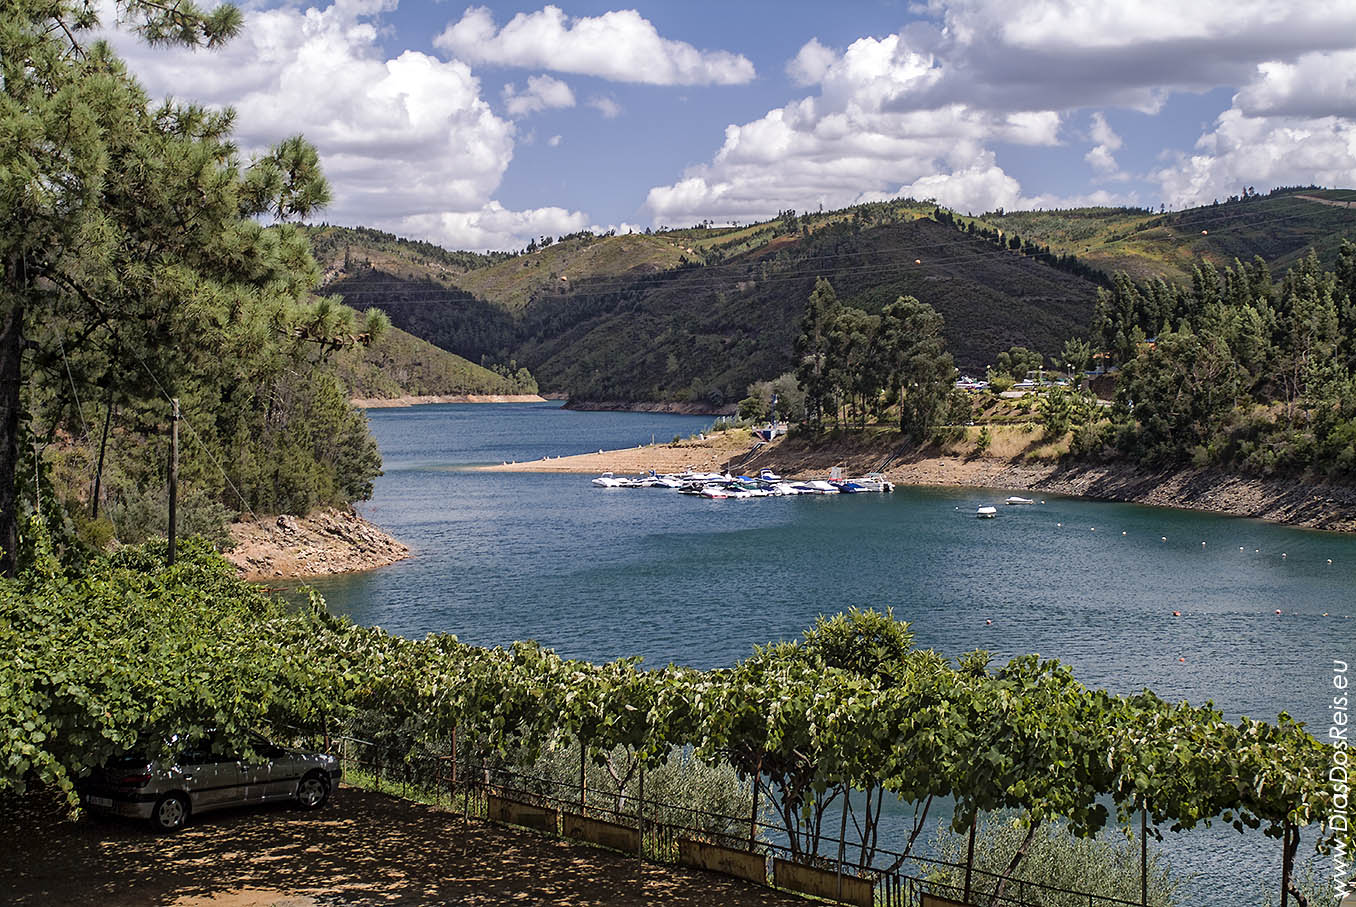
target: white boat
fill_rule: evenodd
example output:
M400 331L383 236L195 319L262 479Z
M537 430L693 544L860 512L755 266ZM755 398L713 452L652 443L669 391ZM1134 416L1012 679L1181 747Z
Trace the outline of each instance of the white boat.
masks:
M772 494L776 496L796 495L812 493L799 488L795 483L783 482L770 483L767 489Z
M859 478L849 479L846 484L856 486L854 490L860 492L890 492L894 491L894 484L885 479L881 473L869 473Z
M631 479L615 477L612 472L608 472L592 480L591 484L597 487L611 488L626 487L633 481Z
M781 481L781 477L774 472L769 468L764 468L760 470L758 478L764 482L775 483Z
M1017 496L1010 496L1003 502L1007 505L1033 505L1037 502L1033 500Z
M978 508L976 512L977 518L986 519L996 518L997 511L995 507L986 505Z
M818 494L838 494L840 490L838 486L831 482L823 480L814 480L805 482L797 483L795 487L799 489L801 493Z

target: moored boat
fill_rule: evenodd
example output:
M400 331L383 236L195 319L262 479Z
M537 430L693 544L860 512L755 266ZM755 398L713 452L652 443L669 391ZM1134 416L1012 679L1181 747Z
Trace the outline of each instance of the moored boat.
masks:
M1010 496L1003 502L1007 505L1033 505L1036 503L1034 500L1018 496Z
M978 508L976 512L977 518L986 519L995 518L997 513L996 507L986 505Z

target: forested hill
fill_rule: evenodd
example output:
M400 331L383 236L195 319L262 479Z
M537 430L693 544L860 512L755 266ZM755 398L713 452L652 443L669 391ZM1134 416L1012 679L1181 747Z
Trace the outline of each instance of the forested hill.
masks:
M1143 209L1110 208L962 215L910 200L869 204L839 211L782 215L770 222L730 228L701 227L645 234L542 237L517 253L456 253L371 230L333 227L309 228L328 286L355 307L378 306L400 327L449 351L509 372L529 367L544 391L566 393L577 400L727 402L742 398L749 383L788 371L799 317L816 277L827 277L844 303L873 313L902 294L913 295L945 316L947 342L962 370L978 370L1015 344L1054 354L1070 336L1087 336L1096 288L1117 271L1189 284L1194 263L1204 260L1223 266L1261 256L1277 274L1313 248L1326 263L1342 237L1356 234L1356 191L1293 189L1262 196L1251 193L1215 205L1162 214Z
M948 344L961 367L979 367L1012 344L1052 349L1083 330L1092 311L1096 288L1092 283L926 218L862 228L847 219L706 267L689 267L629 283L606 280L582 281L560 297L535 300L524 313L517 353L546 388L567 390L574 397L596 400L676 400L722 404L741 399L748 384L793 369L792 350L801 315L817 277L829 279L843 303L873 312L905 294L934 306L945 318Z
M392 326L366 347L343 349L335 354L328 365L344 383L351 398L390 399L408 396L484 395L530 394L537 391L536 383L526 369L501 366L499 371L478 365Z
M947 318L947 336L961 366L980 367L998 351L1016 344L1051 349L1087 327L1095 294L1094 283L926 218L932 207L896 204L774 222L733 231L693 230L655 236L600 237L589 243L568 240L458 275L433 260L420 262L417 255L381 257L353 244L346 247L347 268L325 260L332 281L324 288L356 307L378 306L396 326L474 361L521 364L530 368L544 391L562 391L577 399L621 401L674 400L720 404L741 398L748 384L790 369L796 324L817 276L831 279L844 302L872 311L909 293L935 306ZM472 276L498 286L513 269L550 278L518 306L503 294L493 302L454 286ZM602 263L602 271L590 271L586 262ZM639 264L628 258L627 248L640 256ZM666 246L676 255L655 254Z
M1305 188L1280 189L1264 195L1248 191L1211 205L1162 214L1139 208L1090 208L1066 210L994 212L976 219L980 225L1003 231L1007 240L1014 236L1048 246L1055 252L1068 253L1107 273L1123 272L1136 279L1162 277L1180 284L1190 283L1192 266L1206 260L1219 269L1260 256L1277 277L1313 249L1323 266L1332 267L1342 238L1356 236L1356 190Z

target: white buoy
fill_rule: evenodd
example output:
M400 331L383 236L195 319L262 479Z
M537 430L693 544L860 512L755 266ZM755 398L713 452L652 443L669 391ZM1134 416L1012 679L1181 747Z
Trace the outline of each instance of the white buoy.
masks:
M1164 536L1165 537L1161 537L1161 541L1164 542L1168 541L1166 540L1168 539Z
M1123 536L1126 536L1128 532L1124 531L1122 533Z
M1090 531L1096 532L1095 531L1095 527L1090 527Z
M1329 565L1333 564L1332 559L1327 559L1327 564Z
M1207 542L1203 541L1201 543L1203 547L1205 547Z
M1062 522L1058 522L1057 525L1058 528L1062 528Z
M1284 559L1288 556L1284 553L1281 554L1282 558Z

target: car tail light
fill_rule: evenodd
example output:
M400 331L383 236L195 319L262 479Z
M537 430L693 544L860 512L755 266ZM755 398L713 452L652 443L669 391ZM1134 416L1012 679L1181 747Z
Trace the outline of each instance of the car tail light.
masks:
M142 787L149 783L152 777L152 772L148 770L143 772L134 774L128 774L115 778L113 783L119 786L136 787Z

